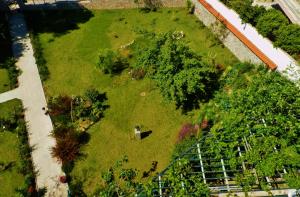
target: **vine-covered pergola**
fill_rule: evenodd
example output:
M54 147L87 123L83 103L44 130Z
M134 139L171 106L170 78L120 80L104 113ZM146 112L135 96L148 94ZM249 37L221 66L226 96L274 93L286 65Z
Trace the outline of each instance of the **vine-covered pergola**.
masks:
M204 136L195 144L175 160L163 171L156 176L154 180L156 186L153 191L153 196L171 196L176 195L165 176L172 167L174 165L182 160L188 160L192 170L190 174L196 174L203 178L200 180L207 185L211 191L212 194L246 192L242 185L238 181L238 175L242 174L246 171L251 173L255 179L255 184L251 185L251 192L256 191L256 192L263 191L260 183L263 181L267 183L267 188L269 191L282 190L280 191L289 189L283 177L287 170L286 168L277 171L277 175L272 177L260 177L257 173L254 165L248 163L244 156L249 151L252 149L251 142L251 138L258 137L250 134L247 136L233 143L229 140L217 141L210 136ZM216 152L212 150L212 143L214 142L225 146L218 146L220 149ZM238 161L237 163L232 164L233 160ZM274 151L276 152L278 148L274 147ZM185 187L183 183L181 187Z

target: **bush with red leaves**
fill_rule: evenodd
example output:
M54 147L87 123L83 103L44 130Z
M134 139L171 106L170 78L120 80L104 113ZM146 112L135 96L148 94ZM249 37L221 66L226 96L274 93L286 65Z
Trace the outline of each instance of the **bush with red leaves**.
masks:
M69 114L71 110L71 108L72 98L68 96L58 96L60 97L51 98L48 102L49 113L51 116L55 116L65 114Z
M80 143L79 139L77 135L73 133L68 133L61 138L57 138L55 147L53 147L52 152L52 156L56 157L59 161L63 164L74 161L76 158L80 153Z
M177 138L178 142L179 142L183 140L188 137L195 136L197 135L197 130L198 132L199 127L198 125L194 125L190 123L187 123L182 126L178 135L178 140Z

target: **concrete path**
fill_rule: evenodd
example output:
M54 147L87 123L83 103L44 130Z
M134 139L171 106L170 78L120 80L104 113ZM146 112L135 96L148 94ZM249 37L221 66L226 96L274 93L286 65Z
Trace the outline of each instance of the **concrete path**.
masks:
M300 2L295 0L277 0L277 1L281 8L292 22L300 25Z
M11 30L11 36L13 40L13 52L17 61L16 65L21 69L22 73L18 79L19 81L19 86L17 89L1 94L0 95L0 103L16 98L21 99L25 112L25 119L27 123L29 139L29 143L34 149L32 153L33 163L38 173L36 179L38 188L46 188L47 190L46 196L61 197L67 196L68 185L59 183L59 176L64 175L61 169L61 165L51 156L51 149L55 144L55 140L49 135L53 129L53 126L50 117L41 109L47 105L42 85L33 53L33 51L23 15L19 13L16 13L11 16L9 21Z
M3 103L10 100L14 99L19 98L20 94L19 88L13 90L0 94L0 103Z

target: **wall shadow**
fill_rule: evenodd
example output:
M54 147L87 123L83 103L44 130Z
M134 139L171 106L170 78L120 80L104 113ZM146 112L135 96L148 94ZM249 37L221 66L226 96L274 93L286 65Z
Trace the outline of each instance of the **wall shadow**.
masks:
M56 37L64 35L73 30L79 29L79 24L85 23L91 19L94 16L92 12L79 4L75 2L74 3L70 3L58 2L60 3L53 4L31 5L24 12L29 29L35 33L52 33ZM55 9L52 7L55 6Z

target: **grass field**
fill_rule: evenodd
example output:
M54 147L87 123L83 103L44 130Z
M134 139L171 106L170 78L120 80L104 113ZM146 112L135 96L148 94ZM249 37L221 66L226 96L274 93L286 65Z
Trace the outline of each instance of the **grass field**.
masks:
M9 85L10 83L7 70L5 69L0 69L0 93L2 93L8 91L10 89L10 85Z
M17 168L17 162L19 161L18 142L17 134L11 132L5 131L7 132L0 132L0 162L4 162L5 163L9 162L13 162L13 167L8 170L6 170L2 172L0 172L0 196L14 196L15 192L16 189L24 184L25 178L22 174L18 173ZM17 100L13 100L5 103L0 104L0 118L6 118L10 117L16 106L20 106L21 102Z
M44 85L48 96L61 94L74 95L82 94L88 87L94 87L107 94L109 107L100 121L89 129L90 141L83 149L85 156L76 162L72 175L84 181L84 190L90 195L100 182L101 172L108 169L117 159L121 159L126 154L129 158L128 166L138 169L141 173L150 169L152 161L158 161L158 170L162 170L169 163L171 154L175 144L178 131L183 123L193 121L195 111L185 115L175 108L175 104L164 101L154 83L149 79L138 81L132 80L126 70L118 76L111 77L100 72L96 67L99 49L104 48L117 49L135 39L137 35L136 31L143 28L157 33L176 30L184 32L191 48L206 57L215 57L216 62L225 66L237 62L236 58L213 37L210 31L201 24L194 16L186 14L186 9L163 9L153 13L142 13L137 10L116 10L92 11L92 16L89 20L81 21L73 28L62 30L54 27L67 21L69 19L59 19L60 13L50 15L58 18L54 20L50 17L46 21L38 16L34 18L38 25L34 26L33 20L30 21L39 37L42 46L45 59L50 72L50 79L46 81ZM140 142L133 139L133 129L136 124L142 124L146 130L152 130L151 134ZM43 30L41 23L46 26Z
M10 57L12 56L11 45L9 33L8 26L5 15L4 13L0 11L0 25L1 29L0 38L0 64L4 62ZM0 67L0 93L10 90L10 83L7 70L5 69L1 69Z

